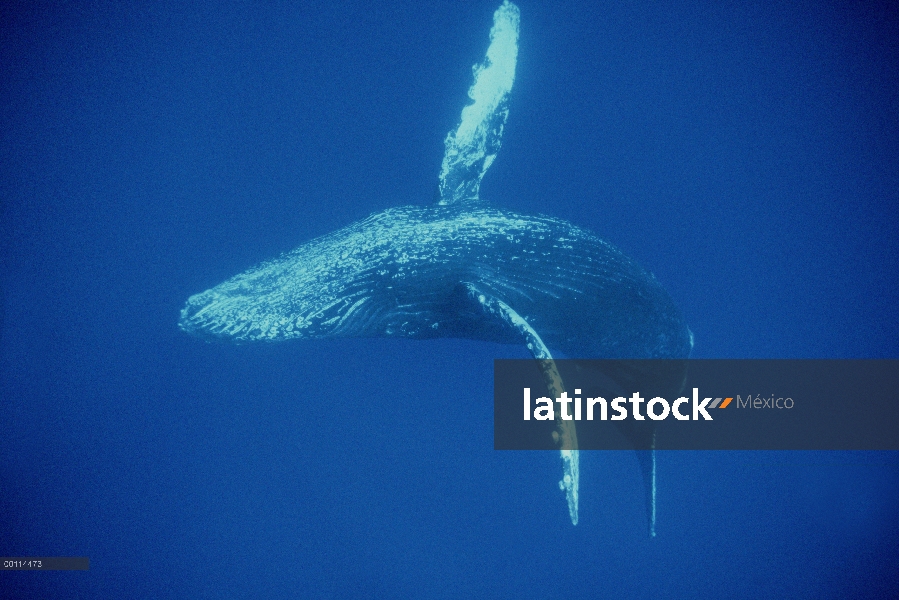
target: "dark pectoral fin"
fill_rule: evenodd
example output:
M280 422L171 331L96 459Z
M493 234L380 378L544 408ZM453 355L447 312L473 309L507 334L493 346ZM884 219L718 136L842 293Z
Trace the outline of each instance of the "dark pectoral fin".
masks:
M585 363L593 371L588 373L583 368L581 372L596 384L584 390L586 397L629 397L638 390L646 401L657 396L669 398L681 395L686 377L688 360L654 360L631 360L597 361ZM623 421L614 421L616 428L635 450L641 473L650 535L654 537L656 532L657 455L656 449L657 423L651 419L637 420L630 418Z

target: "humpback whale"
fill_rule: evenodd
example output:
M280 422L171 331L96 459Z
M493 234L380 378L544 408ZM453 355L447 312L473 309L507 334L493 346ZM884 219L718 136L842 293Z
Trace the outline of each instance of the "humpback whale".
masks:
M541 365L549 391L558 396L564 389L550 353L560 351L569 357L636 358L686 358L692 349L692 336L677 306L655 278L630 258L589 231L554 217L524 214L488 205L478 197L481 180L497 155L508 114L508 99L514 80L518 48L519 10L507 0L496 11L485 61L473 67L475 81L468 92L472 102L463 109L460 124L446 136L436 205L392 207L263 263L187 300L180 317L180 328L196 336L240 342L341 337L400 337L422 339L449 337L526 345ZM573 421L557 423L563 470L561 489L565 491L571 522L578 523L579 460Z

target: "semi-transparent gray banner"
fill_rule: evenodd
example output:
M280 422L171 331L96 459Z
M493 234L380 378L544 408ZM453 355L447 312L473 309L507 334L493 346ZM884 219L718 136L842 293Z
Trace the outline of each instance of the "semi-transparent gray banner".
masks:
M495 449L557 449L560 428L574 423L578 449L803 450L899 450L899 360L698 360L495 360ZM550 394L546 381L557 373L565 392Z

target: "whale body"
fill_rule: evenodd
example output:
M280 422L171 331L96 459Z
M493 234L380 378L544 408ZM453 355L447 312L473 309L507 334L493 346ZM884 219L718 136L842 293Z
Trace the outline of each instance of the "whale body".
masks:
M690 331L670 296L650 273L609 243L589 231L557 218L529 215L473 203L392 208L310 242L190 298L181 313L180 328L195 335L239 341L273 341L341 337L463 338L503 343L521 343L520 335L473 304L467 286L472 285L514 307L549 347L572 357L638 358L679 358L688 355L692 344Z

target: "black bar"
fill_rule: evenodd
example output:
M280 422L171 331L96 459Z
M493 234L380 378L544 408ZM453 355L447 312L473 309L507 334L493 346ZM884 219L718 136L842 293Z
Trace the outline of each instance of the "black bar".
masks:
M0 570L40 570L44 571L55 570L89 570L89 557L2 557L0 560Z

